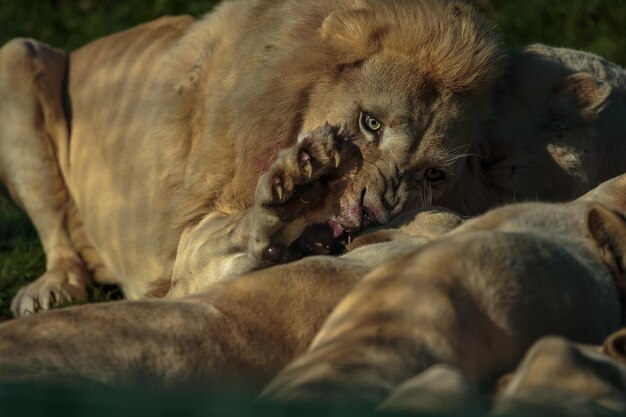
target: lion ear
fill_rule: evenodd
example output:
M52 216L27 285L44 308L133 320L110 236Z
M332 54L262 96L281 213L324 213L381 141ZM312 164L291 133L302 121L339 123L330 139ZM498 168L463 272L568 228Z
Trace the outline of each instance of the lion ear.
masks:
M577 118L588 119L594 116L601 111L609 96L612 90L611 86L605 82L597 80L589 73L581 72L567 76L557 88L555 100L555 107L556 113L566 118Z
M607 264L614 274L617 287L622 299L626 296L626 222L622 215L616 211L606 208L598 204L591 204L587 210L585 216L585 230L588 237L594 242L599 254L603 261Z
M603 352L614 360L622 364L626 364L626 329L623 328L611 334L604 342L603 345Z
M335 52L339 60L339 64L350 64L362 61L378 51L381 46L381 38L386 29L377 26L375 17L372 11L367 9L354 9L352 10L336 11L327 16L320 29L322 38L326 41Z

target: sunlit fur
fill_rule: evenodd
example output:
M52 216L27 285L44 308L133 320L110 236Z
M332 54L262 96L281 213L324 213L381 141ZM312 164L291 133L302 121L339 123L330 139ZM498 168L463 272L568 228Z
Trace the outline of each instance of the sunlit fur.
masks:
M363 168L343 195L336 220L348 229L385 222L401 212L430 203L450 206L469 213L483 209L484 183L474 156L482 124L489 110L490 90L501 69L502 51L499 35L466 4L435 0L236 0L223 2L198 22L188 17L166 17L95 41L69 54L58 51L58 59L45 61L52 48L38 41L17 39L1 51L9 72L0 77L3 92L22 95L32 102L6 101L6 115L19 114L27 123L9 117L2 127L3 161L7 186L26 199L26 210L37 225L45 248L58 247L59 242L72 240L63 247L68 260L55 266L62 278L84 261L98 282L118 283L129 299L166 293L173 279L189 292L234 273L241 273L263 266L250 249L257 183L282 150L294 145L298 137L328 123L347 128L364 156ZM68 286L67 282L50 284L45 277L24 291L26 300L45 298ZM384 126L376 140L358 127L360 111L372 112ZM57 125L68 129L49 129L50 122L37 123L37 107L62 116ZM428 168L447 172L446 180L431 186L423 177ZM10 161L25 161L25 150L33 169ZM44 193L47 188L58 186L63 194ZM53 91L58 95L46 98L45 91ZM56 221L45 221L48 211ZM85 286L83 273L78 288ZM19 301L14 311L23 311Z
M626 278L623 255L626 248L626 224L623 213L624 176L603 184L579 200L564 204L526 203L503 206L471 219L434 241L373 270L336 306L305 353L295 360L278 375L265 392L265 398L283 402L357 402L377 405L402 383L438 364L453 366L470 382L487 391L495 379L514 368L531 345L543 336L558 335L579 343L598 344L622 326ZM589 387L580 380L581 392ZM553 387L568 386L562 380ZM595 203L594 199L601 201L608 206Z
M487 113L489 88L499 73L501 55L499 40L493 30L466 5L437 1L324 1L293 2L232 2L224 4L193 27L167 60L188 74L177 83L178 100L173 109L179 122L165 126L166 131L190 131L178 157L187 162L172 161L172 166L185 166L185 189L180 191L180 177L172 176L172 187L178 191L175 210L182 225L196 220L215 207L226 213L238 212L252 203L252 186L260 173L268 167L278 150L292 143L298 132L311 130L326 123L345 125L358 132L359 109L374 110L385 126L385 133L379 144L370 144L362 133L358 142L364 149L367 165L344 200L342 220L358 222L348 211L361 209L356 201L367 187L365 198L382 222L416 204L415 192L428 187L420 177L427 167L445 168L452 174L451 182L464 181L464 157L452 164L450 154L461 148L471 148L480 135L478 123ZM447 199L449 184L436 192L436 203L452 202L462 206L463 198Z

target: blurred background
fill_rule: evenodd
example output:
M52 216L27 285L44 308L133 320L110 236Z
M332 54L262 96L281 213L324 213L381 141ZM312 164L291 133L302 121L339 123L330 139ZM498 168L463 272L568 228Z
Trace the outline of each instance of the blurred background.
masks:
M508 45L514 47L536 42L591 51L626 67L626 0L467 0L473 3L500 28ZM219 2L215 0L132 0L118 1L78 0L0 0L0 44L16 36L33 37L64 49L74 49L94 39L166 14L189 14L200 17ZM0 191L0 321L10 317L9 308L11 298L20 286L35 279L44 271L45 260L33 229L28 220ZM91 293L92 300L105 301L119 296L117 292L95 288Z
M621 65L626 66L626 1L619 0L465 0L473 3L501 28L509 45L518 46L534 42L538 42L593 51ZM73 49L93 39L166 14L190 14L199 17L220 1L214 0L135 0L115 1L79 0L0 0L0 44L15 36L27 36L40 39L58 47Z

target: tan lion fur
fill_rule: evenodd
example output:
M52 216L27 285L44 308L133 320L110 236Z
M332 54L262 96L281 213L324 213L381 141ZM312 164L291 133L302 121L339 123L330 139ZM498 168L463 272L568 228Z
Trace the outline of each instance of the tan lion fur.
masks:
M238 384L258 389L296 355L303 354L282 372L270 392L285 399L285 380L289 399L310 399L331 388L334 399L345 398L377 404L391 394L382 408L407 410L415 406L406 395L427 396L431 401L418 404L420 411L453 410L469 405L478 411L485 403L474 396L481 385L513 369L534 341L546 334L561 334L579 342L598 344L623 323L618 288L626 281L623 253L626 247L626 224L623 213L616 211L615 188L624 185L622 176L593 190L585 199L567 204L532 203L502 207L457 227L461 219L445 209L421 210L398 221L405 232L381 243L355 244L355 249L340 257L316 256L213 283L202 292L175 300L140 300L58 309L0 324L0 378L14 380L94 381L119 384L156 382L171 386L190 383ZM605 352L623 362L623 339L609 338ZM534 373L539 380L551 380L551 387L569 389L570 381L557 381L554 372ZM580 387L591 397L604 376L600 368L598 374ZM571 363L562 364L570 373L585 372ZM586 200L594 194L608 206ZM425 343L422 349L412 349L412 341ZM516 389L503 383L499 388L515 393ZM460 271L458 280L446 271ZM107 328L106 332L93 332L93 328ZM601 195L608 188L614 195ZM338 358L337 366L327 366Z
M54 61L42 59L52 48L34 40L14 40L0 51L0 60L10 66L16 61L41 63L39 85L28 82L36 73L25 71L19 84L10 83L11 70L0 77L0 91L20 91L34 103L3 102L2 114L19 114L31 121L19 125L9 117L1 128L0 141L7 145L0 156L0 167L24 157L43 174L29 177L18 165L3 175L12 194L27 196L25 209L36 224L45 248L70 239L65 264L55 267L61 281L50 285L49 274L22 292L12 308L17 315L48 308L71 287L82 289L84 261L97 282L119 283L128 299L166 293L172 278L181 284L169 295L176 296L198 289L225 276L262 267L261 253L249 247L276 243L271 230L252 232L249 227L270 210L254 197L267 183L255 187L261 174L271 169L280 151L296 145L296 140L328 123L346 128L363 155L363 167L344 192L335 215L339 223L352 228L371 222L382 224L401 212L431 203L472 211L484 205L484 192L460 193L470 188L463 181L476 166L465 161L480 137L480 122L488 115L490 89L499 72L502 54L498 35L465 4L444 1L306 0L238 0L224 2L198 22L189 17L166 17L95 41ZM49 113L64 114L69 131L47 129L31 120L38 107L44 109L44 127ZM358 123L364 111L375 114L385 126L379 139L365 133ZM42 190L59 182L67 198L31 190L36 182ZM428 168L447 173L446 181L431 185L426 178ZM60 90L60 96L40 99L43 89ZM192 266L183 259L191 259L185 248L198 251ZM67 276L72 269L79 270L80 281ZM45 220L47 211L56 221ZM54 77L60 71L67 79ZM27 156L17 156L19 147ZM282 236L279 244L290 243ZM31 124L29 133L21 127Z
M618 207L609 208L583 199L566 204L526 203L501 207L464 223L439 239L381 266L370 273L338 304L316 336L306 353L294 361L278 375L265 392L265 398L280 401L355 401L376 405L385 399L399 384L437 364L446 364L457 368L468 381L478 386L487 386L504 373L512 370L535 341L545 335L560 335L580 343L601 344L608 335L623 325L622 299L626 280L623 257L626 246L626 219ZM622 177L612 181L613 185L623 183Z
M626 410L626 365L624 361L624 341L626 337L626 329L621 329L608 337L602 346L577 344L563 337L551 336L542 337L530 347L522 360L513 372L500 377L494 390L484 390L473 384L455 366L438 364L402 383L377 409L388 411L401 411L405 413L455 414L469 413L484 414L488 411L495 416L524 416L555 415L572 417L598 415L622 415Z
M178 299L124 301L58 309L6 322L0 325L0 380L39 380L61 382L91 381L121 385L147 382L175 386L182 384L232 381L240 386L250 384L258 389L298 354L304 352L323 322L334 307L365 274L381 262L410 251L436 237L434 230L444 233L460 223L461 219L450 211L430 208L412 212L412 219L393 240L361 246L340 257L320 256L306 258L289 264L275 266L211 284L202 292Z
M500 389L494 401L493 415L560 415L567 416L602 415L620 415L626 412L626 367L623 362L623 350L620 356L607 355L600 346L577 344L561 337L550 336L542 338L531 347L513 374L508 377L506 382ZM623 328L606 339L604 346L619 339L623 344L625 331Z

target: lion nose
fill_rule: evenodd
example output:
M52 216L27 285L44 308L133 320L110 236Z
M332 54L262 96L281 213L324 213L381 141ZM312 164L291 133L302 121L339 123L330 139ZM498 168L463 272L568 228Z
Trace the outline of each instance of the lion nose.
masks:
M383 224L389 221L389 216L383 208L383 204L380 200L376 198L370 199L366 196L363 201L362 206L363 214L361 224L368 222L368 226L379 224Z
M354 205L343 212L340 217L342 225L347 229L359 229L361 226L363 215L363 211L361 205Z

